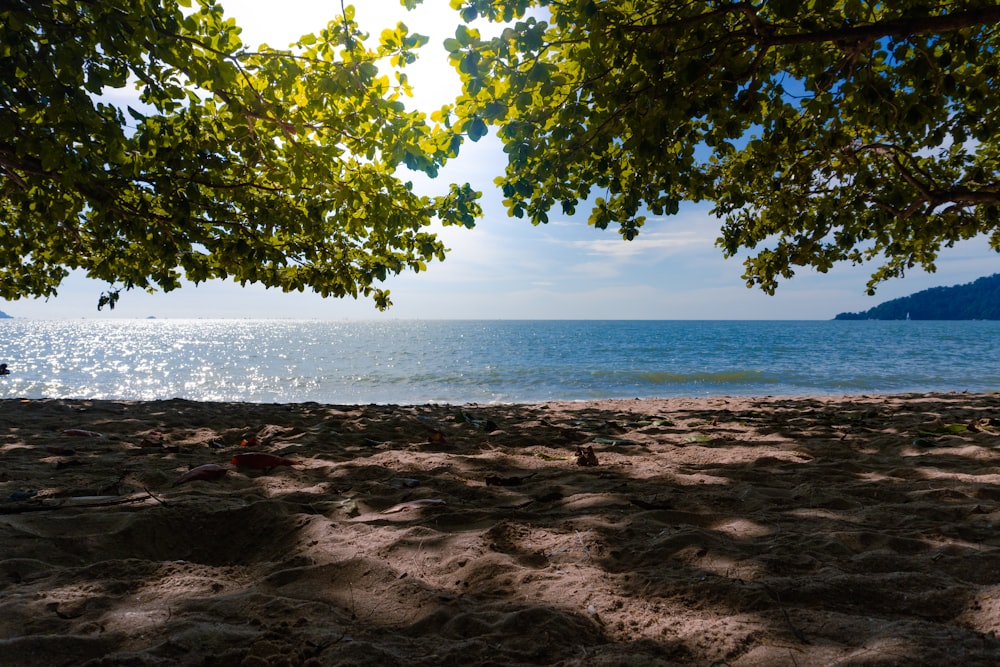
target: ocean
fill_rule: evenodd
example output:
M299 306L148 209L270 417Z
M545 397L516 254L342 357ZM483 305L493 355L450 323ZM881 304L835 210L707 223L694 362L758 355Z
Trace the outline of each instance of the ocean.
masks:
M1000 390L1000 321L381 321L249 320L42 320L0 319L0 363L7 362L12 374L0 378L0 397L152 400L178 398L202 401L297 402L356 404L488 403L688 396L853 394Z

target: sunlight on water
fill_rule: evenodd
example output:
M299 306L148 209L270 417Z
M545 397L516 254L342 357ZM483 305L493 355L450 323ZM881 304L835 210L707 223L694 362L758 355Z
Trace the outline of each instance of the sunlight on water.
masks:
M781 395L1000 390L1000 322L474 322L425 321L345 322L264 320L121 320L40 321L0 319L0 360L9 363L13 374L0 379L0 397L60 397L152 400L178 397L206 401L369 403L490 402L694 395Z

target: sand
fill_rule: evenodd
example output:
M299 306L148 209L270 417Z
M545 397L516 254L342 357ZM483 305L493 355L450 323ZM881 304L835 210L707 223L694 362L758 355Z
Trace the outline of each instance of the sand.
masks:
M633 400L519 405L387 406L268 405L171 401L0 400L0 665L702 665L996 665L1000 656L1000 395L941 395ZM252 451L285 457L295 463L261 470L233 467L232 457ZM217 479L173 482L204 463L226 469Z

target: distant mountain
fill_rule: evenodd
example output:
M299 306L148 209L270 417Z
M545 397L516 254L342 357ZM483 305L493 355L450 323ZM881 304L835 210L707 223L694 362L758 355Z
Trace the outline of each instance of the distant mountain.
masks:
M887 301L867 311L856 313L840 313L833 319L844 320L1000 320L1000 274L995 274L964 285L931 288L908 296Z
M0 319L12 319L12 316L9 315L2 311L0 311Z

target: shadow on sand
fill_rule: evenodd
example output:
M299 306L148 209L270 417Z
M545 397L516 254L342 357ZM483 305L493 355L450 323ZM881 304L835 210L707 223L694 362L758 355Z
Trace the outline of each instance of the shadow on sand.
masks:
M823 398L712 398L474 406L351 406L89 401L1 401L0 546L0 665L717 665L994 665L1000 654L1000 397L951 394ZM226 464L252 436L258 450L292 458L298 465L267 471L232 470L220 480L171 485L188 468L206 463ZM578 466L576 450L593 446L598 466ZM100 439L64 435L66 428L96 431Z

